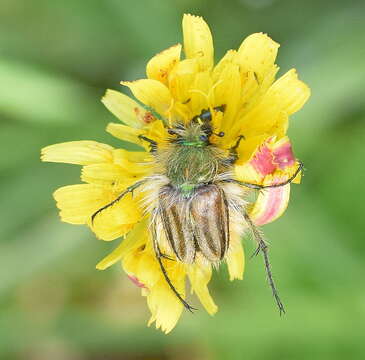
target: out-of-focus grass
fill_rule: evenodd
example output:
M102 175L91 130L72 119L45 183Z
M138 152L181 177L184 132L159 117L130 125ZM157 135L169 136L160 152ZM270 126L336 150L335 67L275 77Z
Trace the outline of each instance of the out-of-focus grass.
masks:
M202 1L183 0L175 1L74 1L52 2L44 0L2 0L0 17L0 140L2 152L0 159L0 194L2 206L0 234L0 359L200 359L361 359L365 351L363 338L365 316L363 218L364 210L362 185L365 181L363 166L365 135L365 94L363 2L266 0ZM39 163L39 149L45 145L69 140L92 139L118 146L122 145L103 130L112 117L98 101L106 88L118 88L120 79L129 80L143 76L145 63L153 54L181 40L180 22L183 11L203 15L209 22L215 37L217 59L229 48L237 47L244 36L257 31L267 32L281 44L278 61L283 73L294 65L312 89L312 98L302 111L293 117L290 132L297 154L305 163L307 170L301 186L293 186L291 203L285 217L264 229L271 245L273 267L288 313L283 319L278 316L265 281L264 270L260 259L247 260L245 281L229 283L224 265L213 281L212 291L221 310L213 319L201 309L193 316L185 314L176 329L168 337L144 326L148 316L144 300L118 267L104 272L96 272L94 264L110 250L111 244L97 241L88 230L59 222L51 192L60 186L79 182L78 167ZM253 251L253 245L245 240L247 252Z

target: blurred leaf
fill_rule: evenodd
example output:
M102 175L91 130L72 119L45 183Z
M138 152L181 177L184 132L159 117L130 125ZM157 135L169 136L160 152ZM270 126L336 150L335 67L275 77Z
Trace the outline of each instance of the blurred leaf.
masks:
M46 124L50 125L59 123L66 124L82 122L85 123L90 116L95 116L95 112L100 112L100 109L95 102L90 101L89 90L82 86L64 77L49 73L29 64L23 64L19 61L0 59L0 77L2 81L2 90L0 96L0 111L8 116L15 117L23 121Z

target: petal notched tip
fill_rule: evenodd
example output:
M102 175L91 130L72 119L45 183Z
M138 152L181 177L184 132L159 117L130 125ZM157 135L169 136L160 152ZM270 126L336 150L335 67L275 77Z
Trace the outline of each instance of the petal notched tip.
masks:
M212 68L214 59L213 60L214 54L213 41L211 33L209 27L202 17L192 15L188 14L185 14L182 23L183 27L184 47L185 54L188 59L192 58L196 58L198 61L200 66L200 70L204 71Z

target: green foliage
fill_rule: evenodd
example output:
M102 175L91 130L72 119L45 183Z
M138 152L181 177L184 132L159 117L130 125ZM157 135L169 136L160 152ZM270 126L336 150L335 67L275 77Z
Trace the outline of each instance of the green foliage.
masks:
M365 181L365 173L362 169L365 137L365 94L363 1L344 1L236 0L224 2L216 0L96 1L2 0L0 16L0 140L2 151L0 159L0 193L2 208L0 235L0 359L111 359L207 359L211 360L262 359L361 359L365 351L363 336L365 330L363 217L365 208L361 188ZM120 146L120 142L104 132L105 125L113 119L99 101L106 88L119 88L119 80L131 80L143 76L145 63L152 55L179 41L181 37L180 22L183 11L203 15L209 23L214 34L217 59L229 48L237 47L244 36L257 31L266 32L281 44L278 61L283 73L295 65L301 77L312 89L312 98L300 113L292 118L290 133L297 156L303 160L307 169L301 186L293 186L291 202L285 217L263 229L270 241L274 273L287 310L285 317L280 318L272 301L260 258L248 259L255 246L246 240L247 262L244 281L229 283L224 265L215 277L211 291L221 309L213 319L201 309L193 315L186 313L176 329L168 337L144 325L148 317L145 300L117 266L105 272L99 272L93 267L114 245L97 241L87 229L59 222L51 192L60 186L79 182L79 169L70 165L39 163L39 149L46 145L64 141L88 139Z

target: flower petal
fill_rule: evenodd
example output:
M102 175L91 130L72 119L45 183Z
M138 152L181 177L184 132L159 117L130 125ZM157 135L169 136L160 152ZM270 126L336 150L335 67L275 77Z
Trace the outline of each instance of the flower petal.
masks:
M126 95L120 92L113 90L108 89L105 94L101 101L108 109L111 112L120 120L125 124L134 128L140 128L148 123L152 121L152 114L146 110L135 101Z
M142 251L140 247L128 252L123 258L123 268L128 275L138 279L138 283L143 284L142 294L147 296L147 302L152 315L148 323L149 326L156 321L156 327L167 333L173 329L182 313L183 307L181 302L172 291L165 279L162 273L159 265L156 259L152 245L147 239L147 228L145 228L145 235L141 234L140 238L142 237L146 243ZM185 273L183 264L169 260L162 260L169 277L174 286L181 296L185 297Z
M227 134L231 130L235 120L235 116L238 110L238 105L240 101L241 95L241 81L240 76L239 69L238 65L232 63L228 63L225 67L217 80L216 85L214 89L215 101L217 106L225 105L224 118L221 130Z
M162 276L159 281L151 288L147 296L147 301L152 315L148 323L149 326L154 322L156 322L156 328L159 328L166 333L169 333L175 326L180 317L183 310L183 306L181 302L171 290L167 284L165 279ZM182 264L177 263L173 264L168 271L169 276L177 291L180 293L182 297L185 297L185 275Z
M267 143L263 143L255 153L253 157L250 161L251 166L252 165L256 172L257 172L263 176L265 176L274 172L277 167L273 162L274 161L274 157L272 152L270 148L268 147Z
M142 151L129 151L122 149L117 149L113 151L114 163L121 167L128 176L132 177L136 180L141 177L149 175L153 169L152 161L153 159L150 153Z
M121 168L122 168L125 173L134 177L139 177L146 176L150 173L153 168L152 164L153 158L150 153L145 152L141 151L137 152L128 151L124 149L115 149L113 152L113 162Z
M199 264L195 263L195 264L189 266L187 270L187 274L188 274L192 289L195 292L203 306L210 315L214 315L217 312L218 308L214 302L210 294L207 286L211 278L212 270L210 264L206 265L201 263Z
M98 238L107 241L113 240L124 235L134 227L142 218L142 212L138 205L138 204L135 194L132 198L132 194L127 194L115 204L105 209L94 218L93 223L89 222L90 226ZM118 194L113 197L115 198L120 194ZM113 200L112 198L109 202Z
M213 85L211 77L209 71L200 72L196 74L194 82L190 91L190 103L192 114L199 115L203 109L208 109L212 100L213 92L209 90L211 90Z
M135 268L134 273L138 275L139 280L145 284L149 289L153 289L154 285L161 279L162 275L160 267L156 259L152 246L149 246L149 242L145 244L145 249L141 252L141 256L139 261ZM126 270L127 266L128 260L126 259L123 264L123 266ZM131 253L130 256L130 261L134 261L131 258L136 253ZM144 236L146 240L147 238L147 242L150 240L148 236Z
M100 185L113 187L114 190L124 188L124 189L133 183L137 181L137 180L131 173L127 172L119 166L114 164L106 163L100 164L94 164L88 165L83 167L81 176L81 180L88 183Z
M256 184L260 184L261 183L263 178L261 174L256 171L250 163L245 163L242 165L235 165L234 170L235 178L240 181Z
M178 101L182 103L189 103L191 95L189 91L191 87L195 77L198 71L198 62L194 59L186 59L178 63L171 72L169 78L169 86L172 96Z
M212 75L214 82L217 82L220 77L221 77L221 73L225 70L226 66L230 66L232 64L237 64L236 58L237 56L237 51L231 49L226 52L226 53L217 64L214 68L212 74Z
M296 162L295 158L293 153L292 146L288 137L286 136L281 139L271 146L271 149L273 157L273 162L278 168L283 170L287 168L288 167L292 167Z
M247 37L242 43L237 52L237 61L241 68L241 72L244 73L251 71L255 73L259 82L262 82L267 74L271 72L273 68L277 54L278 49L280 45L272 40L272 39L265 34L261 33L256 33Z
M113 151L113 159L114 163L125 168L126 164L135 163L142 163L149 162L153 160L153 156L148 152L140 151L131 151L123 149L116 149L114 150Z
M57 207L61 210L60 212L61 220L73 224L85 224L89 221L92 214L100 208L110 201L111 191L103 187L90 184L80 184L76 185L65 186L56 190L53 195L57 203Z
M308 86L303 82L298 79L297 73L295 69L291 69L285 74L276 81L269 89L265 97L265 101L268 106L273 103L279 104L280 110L285 112L290 115L300 110L305 103L308 99L310 95L310 90Z
M144 284L141 282L140 281L136 276L132 275L127 275L128 277L137 287L142 288L148 289L145 284Z
M147 64L146 69L147 77L150 79L154 79L159 81L166 85L168 84L168 77L171 70L180 60L181 47L181 43L171 47L161 52L153 57Z
M138 145L142 145L142 143L140 139L139 138L140 135L145 134L145 131L141 129L130 127L129 126L115 123L109 123L107 126L106 131L108 132L115 137L121 140L133 143Z
M51 145L46 147L41 150L41 161L67 163L81 165L95 164L96 163L111 162L112 158L112 153L113 148L111 146L93 141L71 141L73 142L68 142Z
M143 284L145 288L141 290L143 295L147 296L147 302L152 315L147 325L149 325L156 321L156 327L167 333L173 329L182 313L183 305L173 292L167 283L162 273L156 258L153 247L150 240L147 235L148 228L145 228L145 234L140 235L144 240L145 246L136 248L136 246L133 251L129 251L123 258L123 268L127 274L136 277L139 283ZM185 298L185 274L184 265L180 262L162 259L163 263L167 273L172 283L181 296Z
M229 277L230 281L232 281L236 279L241 280L243 279L245 261L244 260L244 253L242 244L239 238L234 244L230 250L228 254L226 259L228 267Z
M186 58L196 58L199 63L199 67L201 71L208 70L212 68L214 59L214 53L212 36L209 28L207 24L201 17L195 16L188 14L184 14L183 21L182 25L183 25L184 50L185 52Z
M239 157L237 161L236 160L236 164L243 164L247 162L252 158L253 154L257 151L259 147L267 141L269 137L266 133L261 135L255 136L243 139L240 143L238 149L237 147L237 152Z
M146 130L146 136L151 139L155 141L160 145L166 143L166 139L168 138L168 131L161 120L157 120L149 126ZM148 146L148 150L150 150L150 146Z
M287 207L289 201L290 193L290 184L276 188L264 189L266 190L260 192L256 201L253 207L249 213L252 220L256 225L260 226L271 222L275 220L281 216L285 211Z
M292 69L279 79L271 86L258 104L248 113L241 119L241 131L247 136L251 136L263 133L274 134L277 130L278 127L287 126L285 123L286 119L285 116L288 116L297 111L301 108L310 96L310 90L306 85L297 78L296 70Z
M133 229L132 229L115 249L107 256L99 262L95 267L99 270L104 270L114 264L125 256L133 251L142 245L146 240L146 232L148 231L146 219L135 225Z
M129 87L133 94L136 98L147 106L152 108L158 113L163 116L165 116L170 108L172 99L168 88L163 84L159 81L152 79L142 79L137 81L129 82L122 82L120 83L128 87Z

